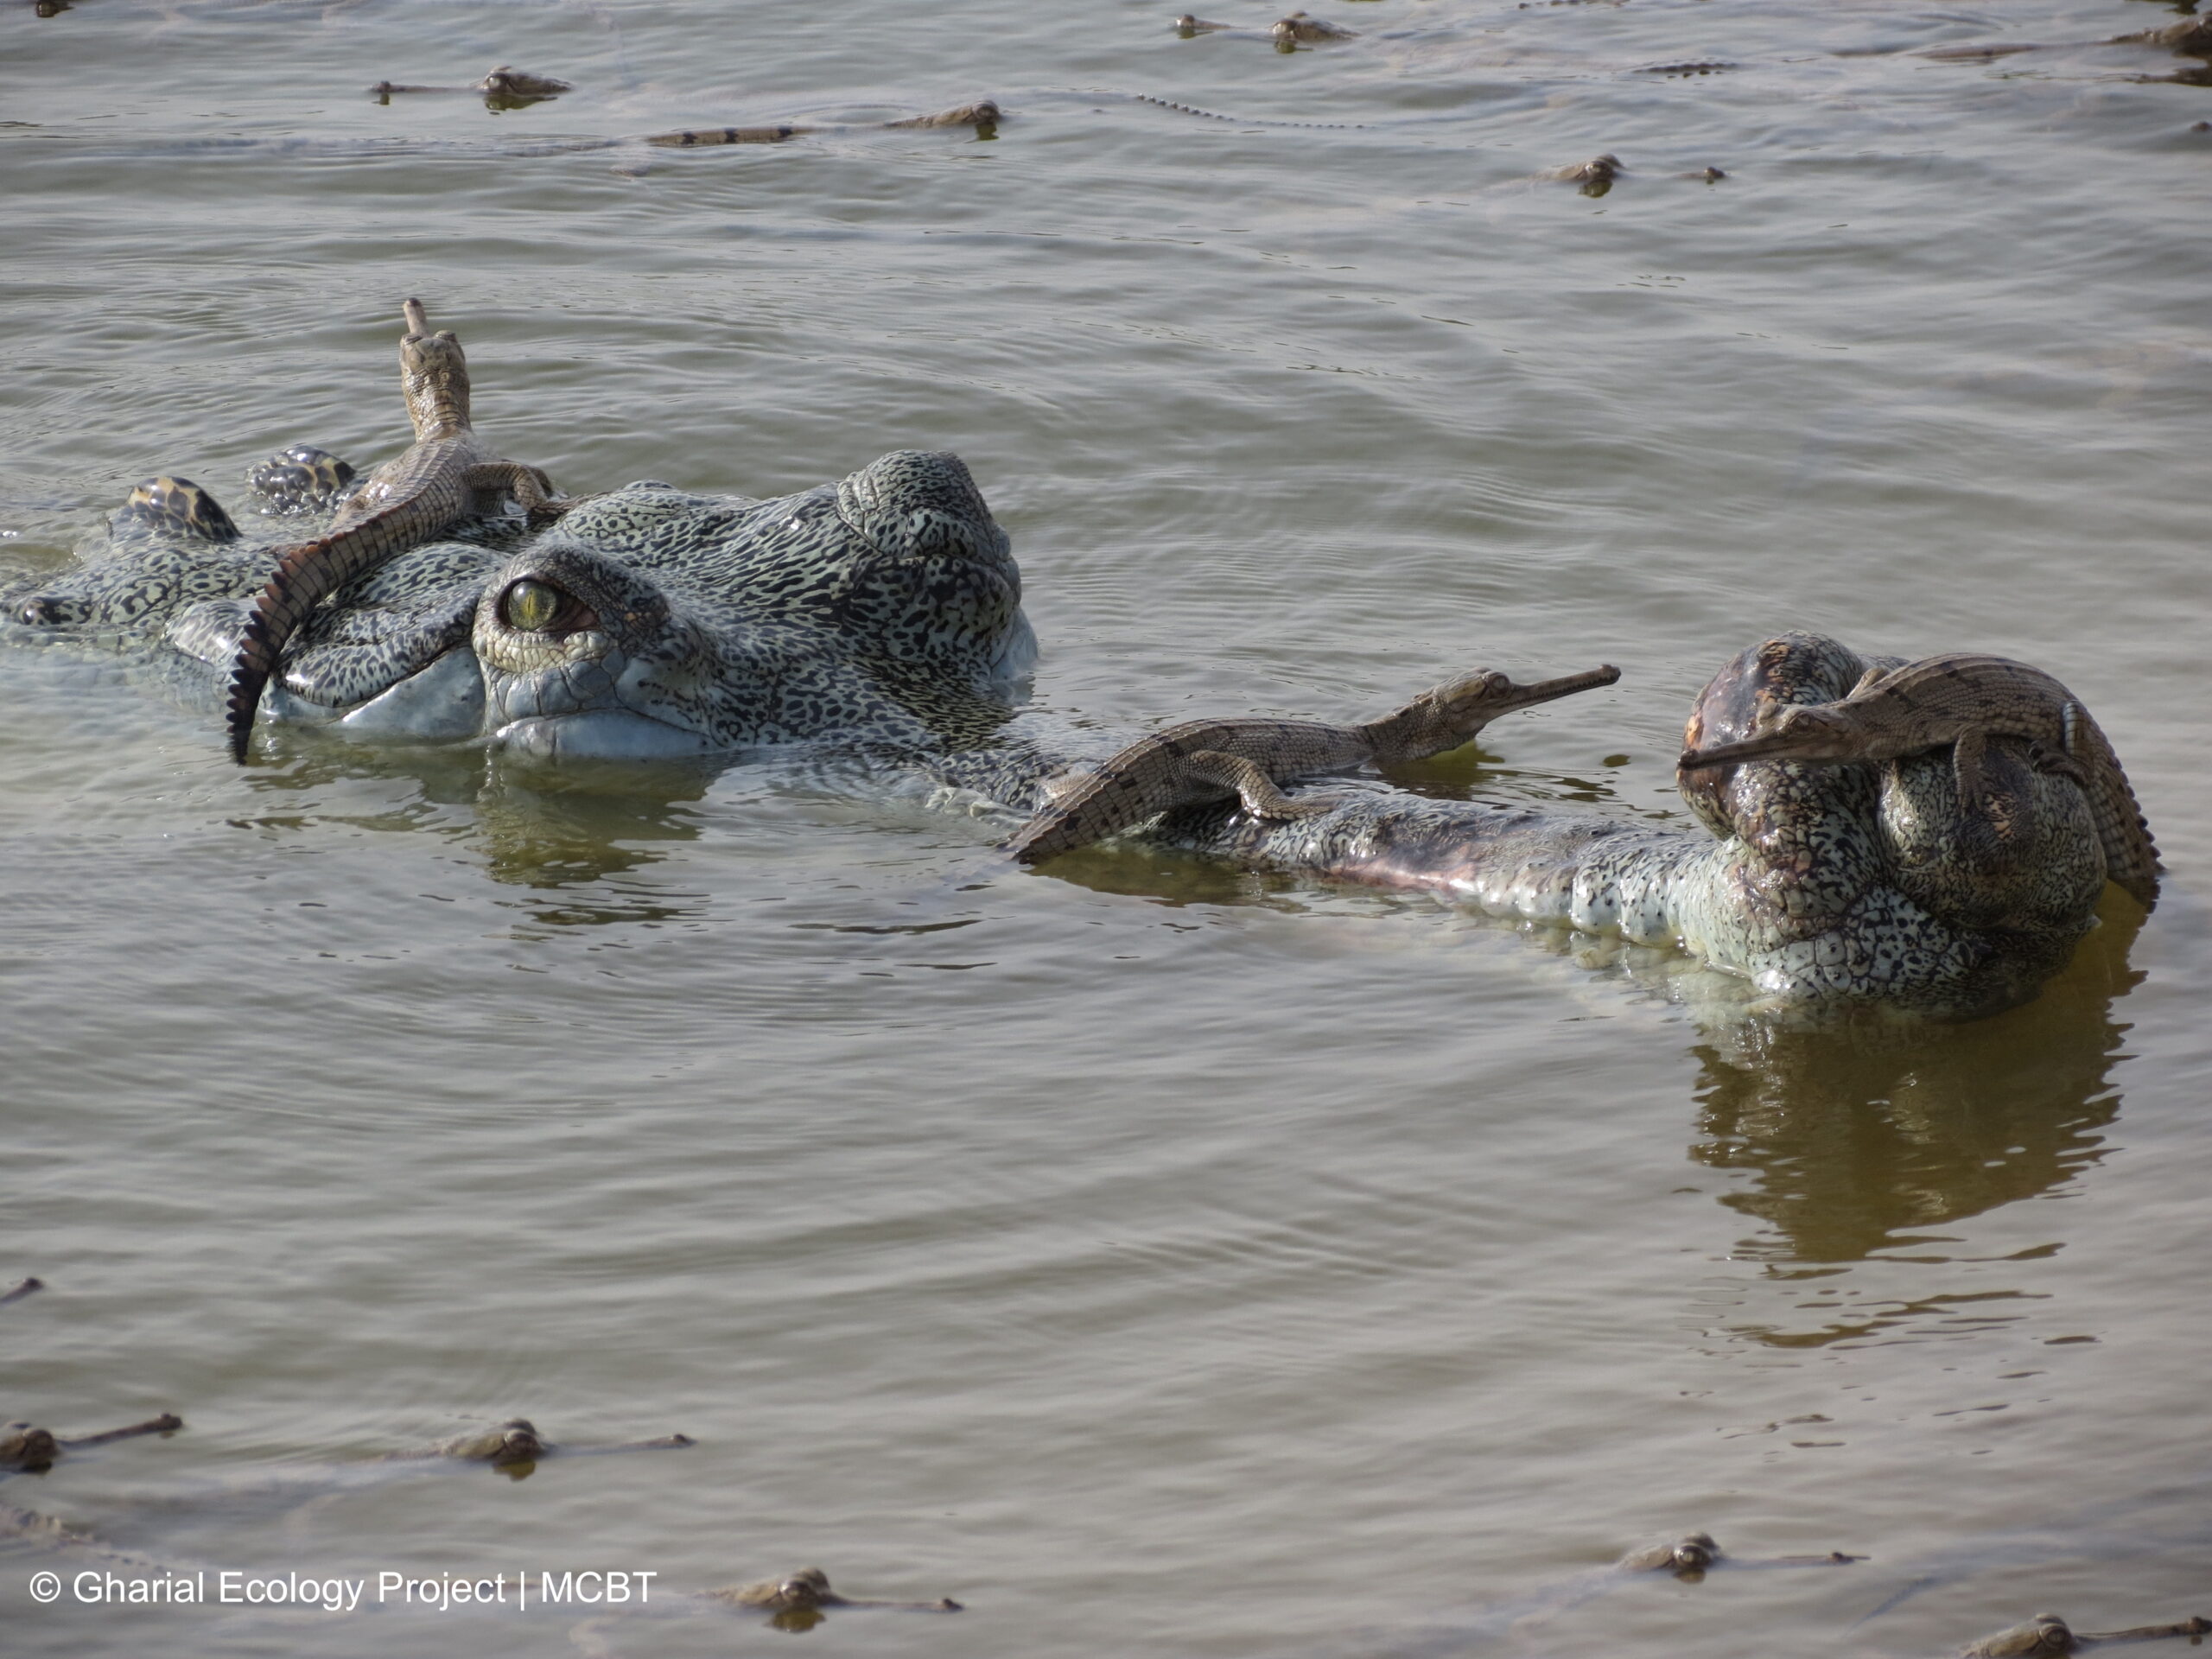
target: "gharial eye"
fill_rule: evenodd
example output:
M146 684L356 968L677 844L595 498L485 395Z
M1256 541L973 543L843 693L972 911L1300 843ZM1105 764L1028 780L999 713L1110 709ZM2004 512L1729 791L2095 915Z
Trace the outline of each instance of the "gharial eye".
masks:
M537 578L523 577L508 585L498 604L499 617L505 625L518 632L568 633L597 625L596 614L565 590Z

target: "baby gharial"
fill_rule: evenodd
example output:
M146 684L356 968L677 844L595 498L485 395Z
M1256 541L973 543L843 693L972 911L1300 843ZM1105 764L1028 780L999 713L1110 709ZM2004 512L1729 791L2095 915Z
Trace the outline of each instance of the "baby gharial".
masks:
M1278 782L1375 761L1391 763L1421 760L1463 746L1503 714L1617 682L1619 670L1610 665L1522 686L1496 670L1477 671L1429 690L1388 716L1353 726L1252 717L1185 722L1130 744L1090 774L1071 774L1049 786L1052 799L1008 844L1017 860L1031 863L1126 830L1178 806L1234 794L1255 818L1284 820L1326 813L1330 801L1287 798L1274 786Z
M1357 31L1312 16L1301 10L1292 13L1274 23L1269 32L1278 50L1293 50L1298 45L1343 41L1357 38Z
M861 1608L929 1612L962 1611L963 1605L949 1598L929 1601L847 1598L834 1591L824 1571L817 1567L805 1567L779 1579L704 1592L705 1598L744 1610L766 1611L774 1615L772 1622L785 1630L804 1630L820 1620L823 1608Z
M2031 768L2068 777L2079 785L2090 807L2110 879L2147 906L2155 902L2160 864L2146 823L2110 742L2078 699L2050 675L2027 664L1982 653L1952 652L1900 665L1872 667L1845 699L1827 704L1763 705L1748 739L1684 752L1680 764L1689 771L1759 759L1824 764L1888 761L1946 747L1952 747L1961 812L2000 842L2018 812L1999 781L1988 753L1992 739L2013 739L2025 744Z
M646 1450L688 1448L696 1444L691 1437L679 1433L649 1440L598 1446L572 1446L544 1442L530 1420L517 1418L483 1430L469 1432L426 1447L383 1454L382 1462L437 1459L483 1464L505 1471L526 1471L537 1461L553 1456L593 1455Z
M385 102L395 94L479 94L492 110L516 109L550 99L573 89L570 82L499 64L477 81L461 87L397 84L388 80L378 82L369 89L370 95Z
M2177 1637L2197 1638L2212 1631L2212 1620L2195 1616L2176 1624L2140 1627L2106 1633L2075 1632L2059 1615L2041 1612L2028 1622L1975 1641L1961 1651L1960 1659L2044 1659L2079 1653L2098 1646Z
M1824 1554L1738 1560L1726 1556L1711 1534L1697 1530L1674 1541L1658 1542L1633 1550L1616 1563L1615 1571L1628 1573L1666 1572L1692 1583L1716 1567L1802 1567L1850 1565L1867 1559L1838 1551Z
M67 1452L148 1435L169 1433L184 1427L182 1419L166 1413L146 1421L111 1430L81 1436L60 1437L45 1428L21 1421L0 1425L0 1469L42 1473Z

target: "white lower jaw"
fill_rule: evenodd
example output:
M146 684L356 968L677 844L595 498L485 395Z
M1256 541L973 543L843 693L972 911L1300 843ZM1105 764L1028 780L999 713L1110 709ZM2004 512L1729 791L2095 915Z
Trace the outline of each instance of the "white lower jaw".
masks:
M427 668L339 718L334 728L341 735L372 739L460 739L475 736L482 729L485 700L481 673L474 652L463 645L448 651Z
M596 710L570 715L529 717L509 723L493 733L490 746L496 752L548 761L588 760L649 760L685 758L709 753L711 746L699 734L638 714L613 710Z

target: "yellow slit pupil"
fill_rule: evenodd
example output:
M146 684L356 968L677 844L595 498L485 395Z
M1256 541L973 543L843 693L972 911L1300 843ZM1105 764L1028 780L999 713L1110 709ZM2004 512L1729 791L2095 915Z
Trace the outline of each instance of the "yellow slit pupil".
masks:
M505 604L510 626L525 632L542 632L552 623L561 609L561 597L556 589L542 582L522 580L509 588Z

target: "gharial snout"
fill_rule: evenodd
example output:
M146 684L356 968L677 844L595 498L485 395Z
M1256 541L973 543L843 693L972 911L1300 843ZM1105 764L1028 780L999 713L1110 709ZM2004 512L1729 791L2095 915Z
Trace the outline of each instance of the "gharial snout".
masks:
M1612 664L1602 664L1592 670L1516 686L1510 681L1500 695L1500 713L1557 700L1576 693L1613 684L1621 678L1621 671Z
M1785 732L1777 732L1700 749L1686 749L1679 755L1678 765L1684 769L1697 769L1777 756L1802 759L1810 758L1804 753L1805 744L1801 735Z

